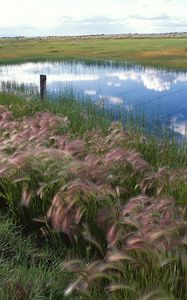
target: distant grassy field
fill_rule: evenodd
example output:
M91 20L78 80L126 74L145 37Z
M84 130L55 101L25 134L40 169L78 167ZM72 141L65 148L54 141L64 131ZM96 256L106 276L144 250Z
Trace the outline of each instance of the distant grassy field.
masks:
M187 70L187 37L183 38L149 38L127 39L118 39L110 38L106 39L98 38L86 38L82 39L76 38L49 38L41 39L37 38L33 39L0 39L0 64L9 63L15 63L32 60L33 61L50 59L51 60L59 60L71 58L72 59L112 59L118 61L126 61L147 66L147 65L161 68L165 68L181 70Z

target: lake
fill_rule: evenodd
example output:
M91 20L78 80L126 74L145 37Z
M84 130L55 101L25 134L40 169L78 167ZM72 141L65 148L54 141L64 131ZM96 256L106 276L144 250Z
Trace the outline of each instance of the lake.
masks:
M111 62L106 62L106 64L89 64L82 62L66 62L49 62L25 63L17 65L12 65L0 66L0 89L2 89L3 83L8 82L12 84L31 86L39 90L39 74L47 74L47 92L49 96L57 95L67 90L71 90L77 97L90 99L96 103L103 104L106 108L109 107L115 108L120 106L123 109L130 111L145 111L150 121L153 115L157 117L161 123L165 124L172 129L180 136L186 136L187 106L187 72L181 72L162 70L134 65L122 64L124 65L116 65Z

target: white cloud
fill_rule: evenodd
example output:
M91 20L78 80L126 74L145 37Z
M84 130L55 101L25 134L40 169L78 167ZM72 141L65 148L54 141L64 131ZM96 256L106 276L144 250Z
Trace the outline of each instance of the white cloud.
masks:
M184 31L187 23L187 17L186 13L187 5L187 0L172 0L174 1L162 0L153 1L147 0L133 0L129 1L119 0L114 1L112 0L76 0L52 0L54 1L46 0L0 0L0 34L7 35L15 35L19 34L26 35L46 35L57 34L61 35L78 34L107 33L149 32L172 31Z
M119 97L108 97L108 99L111 103L116 104L122 104L123 103L123 99Z
M150 72L144 72L146 73L141 75L141 80L143 81L144 85L147 89L151 89L160 92L162 92L170 89L172 82L172 81L169 74L169 77L155 74L155 72L154 71Z
M187 123L186 121L182 121L180 120L181 116L176 117L178 116L174 117L171 120L170 125L170 129L177 133L178 133L186 137L187 135Z
M47 83L58 82L68 82L91 81L95 81L99 80L102 76L99 71L95 70L91 71L89 68L81 66L81 64L77 64L73 66L67 67L66 63L54 63L47 62L43 63L27 63L20 65L0 66L0 81L13 81L19 84L23 83L28 84L39 84L39 74L47 74ZM146 68L145 70L141 69L142 70L123 70L115 71L111 70L109 73L106 68L106 85L118 88L122 85L122 81L126 81L130 80L144 85L148 89L160 92L166 91L170 90L171 86L176 84L180 82L187 85L187 73L181 73L160 71L150 68ZM85 89L84 92L87 95L96 95L96 89ZM109 99L114 102L117 99Z
M187 84L187 75L185 74L170 73L159 71L152 69L147 69L144 71L125 71L110 73L106 76L110 77L116 77L120 80L127 81L125 80L130 80L135 81L141 83L143 83L146 88L149 89L159 92L161 92L166 91L170 89L172 84L176 84L178 82L186 82Z
M47 63L28 63L20 65L2 66L0 66L0 82L7 82L7 81L11 82L15 82L18 84L34 84L38 86L39 86L39 74L43 73L43 72L47 74L47 83L51 83L60 81L61 82L65 82L88 81L95 81L99 79L100 75L96 74L84 73L77 73L75 72L69 73L65 70L62 68L58 70L57 71L59 64L54 65L56 64L45 62ZM52 71L54 73L51 73L51 69Z
M96 90L84 90L84 94L87 95L91 95L89 96L93 95L96 95L97 91L96 93Z
M123 99L119 97L115 97L107 95L99 95L99 99L105 101L105 100L108 101L113 104L122 104L123 103Z

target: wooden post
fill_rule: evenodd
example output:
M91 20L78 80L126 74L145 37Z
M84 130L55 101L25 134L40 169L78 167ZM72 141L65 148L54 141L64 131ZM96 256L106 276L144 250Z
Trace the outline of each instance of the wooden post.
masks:
M44 100L46 93L46 86L47 76L45 75L40 75L40 97L42 101Z

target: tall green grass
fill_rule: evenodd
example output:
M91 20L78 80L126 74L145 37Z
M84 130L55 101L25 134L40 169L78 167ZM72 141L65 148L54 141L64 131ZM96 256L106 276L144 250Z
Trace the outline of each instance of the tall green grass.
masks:
M112 120L112 113L107 113L104 109L102 110L95 106L91 101L81 102L75 99L73 96L71 98L68 93L58 97L54 100L46 100L42 103L36 94L31 98L25 98L24 94L22 96L11 93L4 92L0 94L0 104L5 105L12 111L13 115L17 118L22 118L26 116L33 116L35 112L44 111L48 111L58 115L65 116L70 120L68 128L73 134L81 134L86 131L95 128L100 128L105 132Z
M62 259L66 257L64 252L61 246L61 257L57 256L48 248L44 244L41 249L41 245L34 236L27 236L22 233L23 231L21 227L16 226L13 220L4 216L0 215L0 299L9 300L37 300L41 299L45 300L49 299L54 300L59 300L64 299L64 292L73 276L62 269ZM66 297L69 299L85 300L89 298L81 296L76 295L76 296ZM101 293L95 291L93 295L94 299L103 299Z

